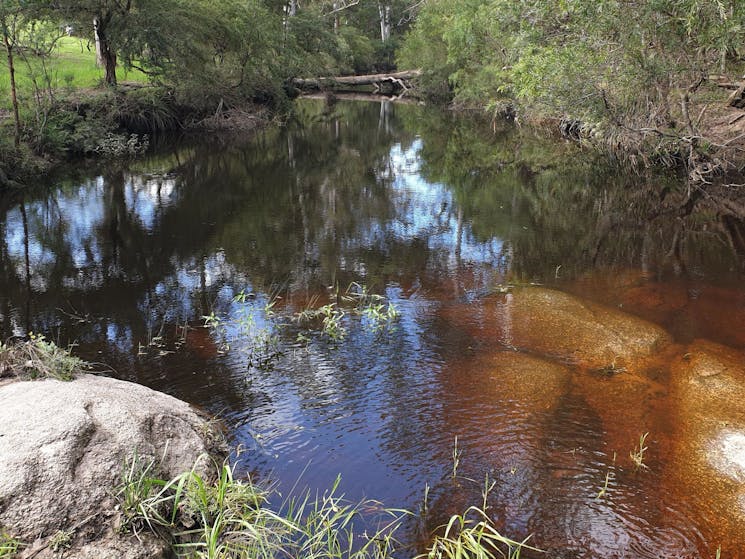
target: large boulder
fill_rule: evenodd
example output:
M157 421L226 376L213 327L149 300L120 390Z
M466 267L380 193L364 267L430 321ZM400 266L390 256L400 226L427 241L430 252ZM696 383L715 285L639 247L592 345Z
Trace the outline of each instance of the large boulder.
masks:
M690 499L701 517L711 519L712 523L710 530L724 541L728 541L727 533L745 533L745 397L745 356L743 352L708 341L696 340L671 365L671 420L675 426L668 473L663 479L669 484L669 494L680 494L680 499ZM722 549L724 555L734 550Z
M612 367L631 366L637 360L651 355L671 341L668 334L661 328L649 322L614 309L595 304L556 290L527 287L516 289L506 296L500 310L509 326L503 333L504 342L590 366L599 367Z
M52 551L39 545L59 530L72 531L74 545L78 546L75 556L132 558L161 556L168 549L154 540L125 542L111 530L116 488L121 482L126 461L134 455L155 460L159 474L168 478L192 468L199 458L210 451L208 422L188 404L137 384L91 375L82 375L71 383L54 380L11 382L0 386L0 526L24 542L38 542L33 552L39 558Z
M560 291L537 287L517 287L506 293L489 297L476 304L451 306L444 310L444 318L475 338L500 343L505 346L529 351L586 367L613 370L627 369L642 370L650 365L645 361L671 342L670 336L660 327L647 321L612 308L593 303Z

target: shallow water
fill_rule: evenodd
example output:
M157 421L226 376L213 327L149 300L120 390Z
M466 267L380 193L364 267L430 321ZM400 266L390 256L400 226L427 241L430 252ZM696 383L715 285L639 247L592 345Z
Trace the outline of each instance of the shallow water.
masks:
M675 178L626 175L568 145L508 129L496 131L414 106L307 100L300 102L298 121L245 141L186 142L131 164L111 164L101 172L78 170L37 192L0 200L0 333L3 338L37 331L62 344L74 343L77 355L112 366L113 374L172 394L223 416L243 467L287 490L294 485L328 488L339 474L347 497L379 499L387 506L418 510L429 485L429 529L480 500L485 477L494 481L488 509L500 530L514 538L527 538L551 557L602 558L715 557L745 557L745 510L718 507L716 499L742 490L741 480L699 484L710 472L696 469L700 445L689 439L690 405L679 397L670 363L685 363L692 341L704 338L730 347L745 369L745 300L742 222L704 199L689 216L681 211L685 188ZM520 336L510 288L534 283L554 289L642 318L664 328L671 338L649 355L619 361L612 351L597 364L555 347L556 330L571 339L578 333L565 322L537 323L531 336ZM393 324L376 329L342 297L354 282L394 304L401 315ZM334 301L344 310L345 339L336 341L292 319L297 312ZM737 409L707 409L708 418L745 430ZM649 431L644 467L635 469L629 455ZM204 328L204 316L220 318L217 328ZM422 540L413 526L407 536L412 547ZM455 437L459 459L457 477L452 476Z

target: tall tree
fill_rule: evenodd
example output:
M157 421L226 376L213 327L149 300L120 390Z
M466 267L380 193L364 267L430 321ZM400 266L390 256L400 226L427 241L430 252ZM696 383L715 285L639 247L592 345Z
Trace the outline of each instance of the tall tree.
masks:
M24 12L20 2L9 0L0 3L0 26L2 31L3 43L6 51L8 68L10 80L10 90L14 119L14 144L17 149L20 145L21 127L15 73L14 50L16 46L18 38L18 31L23 20Z
M140 8L144 0L54 0L53 7L61 18L76 21L80 29L92 29L96 50L97 63L104 69L104 82L108 85L117 85L116 71L117 67L117 50L125 39L128 26L128 19L132 11Z

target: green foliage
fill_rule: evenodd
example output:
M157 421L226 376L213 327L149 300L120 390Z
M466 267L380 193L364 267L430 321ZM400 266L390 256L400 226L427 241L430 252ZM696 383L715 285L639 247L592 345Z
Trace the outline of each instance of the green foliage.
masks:
M528 549L534 551L540 551L522 542L514 541L500 534L496 529L486 513L477 507L470 507L464 514L452 516L444 529L444 534L436 537L429 552L425 555L421 555L416 559L495 559L499 558L510 559L519 559L522 549Z
M381 508L377 502L366 501L356 504L347 502L338 492L339 480L323 495L313 495L309 492L287 499L278 513L267 506L269 492L252 483L250 479L236 479L232 466L214 464L214 470L205 466L210 460L199 460L195 468L168 481L149 478L153 462L144 462L136 457L126 468L127 472L145 472L126 475L118 492L121 510L130 512L126 529L147 528L170 539L177 554L183 557L214 559L271 559L279 557L291 557L301 559L360 559L389 557L395 543L393 535L400 525L405 512L380 510L383 520L374 532L358 533L355 522L363 509ZM134 469L131 463L140 463Z
M31 333L29 341L8 345L0 344L0 377L7 373L24 378L36 379L41 378L52 378L67 381L72 380L76 373L84 371L88 367L85 362L71 354L70 350L63 349L41 335Z
M73 531L57 530L50 539L49 543L49 547L53 552L58 553L63 552L71 547L72 543Z
M616 0L566 2L486 0L431 0L424 5L418 19L399 52L399 63L410 67L421 66L424 71L422 85L430 94L449 83L454 87L456 100L485 107L506 96L534 112L555 116L565 115L592 123L609 122L653 126L669 124L672 120L670 105L676 103L676 88L687 87L701 76L727 71L737 54L745 24L745 4L715 0L657 0L653 2L620 2Z
M21 542L0 529L0 559L11 559L16 556L18 551L21 546Z

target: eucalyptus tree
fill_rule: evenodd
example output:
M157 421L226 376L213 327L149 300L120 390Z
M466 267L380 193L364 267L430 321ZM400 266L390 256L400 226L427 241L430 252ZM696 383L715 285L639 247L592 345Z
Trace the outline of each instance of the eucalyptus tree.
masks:
M16 48L18 39L18 32L24 19L24 8L23 3L18 0L4 0L0 5L0 26L7 57L7 64L10 81L10 92L14 118L14 144L17 149L20 144L21 126L18 102L17 90L15 76L15 66L14 49Z
M450 83L458 99L490 105L505 97L537 111L566 115L592 122L636 121L638 127L661 125L671 120L669 107L678 91L692 87L711 72L726 70L729 60L736 61L745 28L745 3L735 0L581 0L557 2L542 0L428 0L421 6L418 19L399 54L400 64L408 66L424 66L425 74Z

